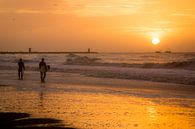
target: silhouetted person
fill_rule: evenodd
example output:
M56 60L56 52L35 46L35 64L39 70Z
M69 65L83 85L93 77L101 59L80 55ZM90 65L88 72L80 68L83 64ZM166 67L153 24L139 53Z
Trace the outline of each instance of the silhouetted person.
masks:
M44 63L44 59L43 57L40 63L39 63L40 77L42 82L46 81L45 80L47 70L47 66L45 62Z
M21 58L20 58L18 62L18 80L23 80L23 75L25 68L24 63Z

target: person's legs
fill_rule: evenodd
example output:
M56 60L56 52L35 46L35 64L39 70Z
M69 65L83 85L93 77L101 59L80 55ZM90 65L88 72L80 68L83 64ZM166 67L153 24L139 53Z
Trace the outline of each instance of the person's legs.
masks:
M46 72L44 72L43 75L43 80L45 80L46 74Z
M20 80L20 70L18 70L18 80Z
M40 76L41 82L43 79L43 74L44 73L40 72Z
M23 71L21 71L21 78L23 81Z

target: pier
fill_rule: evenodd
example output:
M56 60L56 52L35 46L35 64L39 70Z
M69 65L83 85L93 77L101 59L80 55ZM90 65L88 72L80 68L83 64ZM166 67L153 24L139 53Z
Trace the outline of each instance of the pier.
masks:
M69 53L78 54L96 54L99 52L0 52L0 54L71 54Z

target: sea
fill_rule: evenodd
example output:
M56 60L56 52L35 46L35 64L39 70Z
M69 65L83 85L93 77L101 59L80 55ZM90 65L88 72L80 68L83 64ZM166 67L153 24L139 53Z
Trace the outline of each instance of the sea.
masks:
M180 129L194 129L195 127L195 77L195 53L90 53L80 54L70 53L68 54L0 54L0 120L1 118L0 127L4 128L55 128L66 127L84 129ZM40 81L39 63L43 57L49 67L44 84ZM18 69L17 62L21 57L25 63L24 80L18 80L17 69Z
M95 53L76 54L72 53L62 54L0 54L0 70L17 70L17 62L21 57L25 63L26 71L38 71L38 66L41 59L44 58L46 63L50 66L49 72L58 72L77 73L82 74L87 76L107 78L129 79L144 80L162 82L166 82L184 84L195 85L195 53L191 52L175 53L154 53Z

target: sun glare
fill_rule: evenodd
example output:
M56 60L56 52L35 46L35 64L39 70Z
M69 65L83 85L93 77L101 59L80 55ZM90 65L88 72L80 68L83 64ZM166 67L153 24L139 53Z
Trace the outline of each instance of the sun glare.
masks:
M155 45L159 44L160 43L160 39L158 38L153 38L152 40L152 44Z

